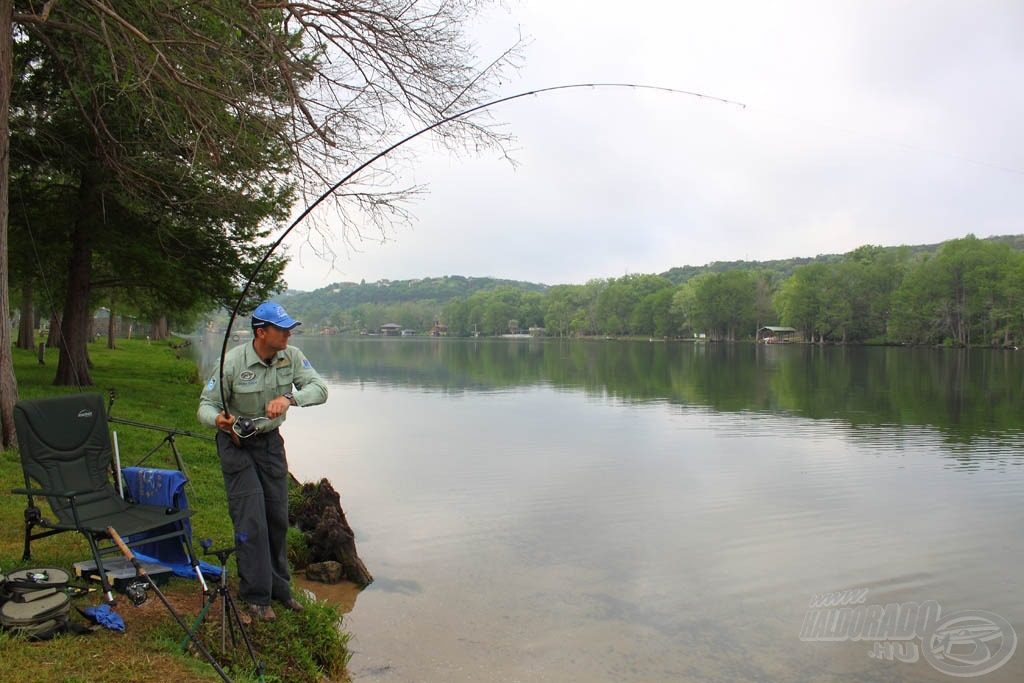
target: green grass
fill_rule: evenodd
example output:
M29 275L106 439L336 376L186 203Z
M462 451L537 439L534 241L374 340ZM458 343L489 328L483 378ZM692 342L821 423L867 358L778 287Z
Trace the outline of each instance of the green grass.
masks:
M176 464L165 430L177 430L174 439L190 481L187 489L195 540L211 538L216 548L226 546L233 537L215 444L199 436L212 436L212 432L198 423L195 413L201 388L193 360L167 343L118 339L118 348L112 350L99 343L90 345L92 387L52 387L56 366L56 352L48 349L45 365L39 365L35 351L13 350L20 399L88 391L116 393L111 416L163 429L112 423L123 466L133 465L146 456L145 466L173 468ZM103 630L86 636L63 635L52 641L35 643L0 632L0 648L5 660L0 669L0 683L63 680L96 683L110 681L222 680L205 659L179 653L184 633L155 595L137 609L122 595L115 609L129 626L124 634ZM348 636L340 630L340 616L336 607L318 601L299 614L279 610L276 624L252 624L248 629L269 681L317 681L343 678ZM0 567L4 572L22 566L24 496L10 494L11 489L25 485L16 448L0 452ZM90 558L88 547L80 535L65 533L32 543L32 566L55 566L71 571L73 563ZM188 625L198 612L203 599L197 582L174 578L164 591ZM207 623L206 631L216 630L206 642L234 681L253 679L245 649L220 653L219 624ZM99 591L73 600L72 618L84 624L74 609L100 604ZM212 611L219 615L219 603Z

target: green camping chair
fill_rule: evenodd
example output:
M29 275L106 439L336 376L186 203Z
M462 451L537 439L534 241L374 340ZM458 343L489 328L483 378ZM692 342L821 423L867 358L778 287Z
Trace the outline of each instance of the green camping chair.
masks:
M113 602L112 588L102 561L103 556L121 552L107 531L112 527L131 546L177 537L181 539L191 565L205 591L206 585L193 549L186 519L193 513L189 510L131 503L120 496L111 481L113 455L102 397L98 394L76 394L21 401L14 406L14 418L26 488L12 490L17 494L26 494L24 562L31 560L30 541L69 531L77 531L87 538L107 601ZM56 520L46 518L35 502L35 496L45 497ZM46 530L34 533L36 526Z

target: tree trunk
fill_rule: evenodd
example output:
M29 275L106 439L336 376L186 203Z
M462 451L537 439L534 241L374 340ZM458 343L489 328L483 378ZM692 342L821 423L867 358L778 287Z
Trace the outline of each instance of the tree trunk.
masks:
M51 348L53 349L60 348L60 317L57 311L51 311L49 330L47 335L46 348Z
M21 320L19 326L19 332L16 347L20 349L34 350L35 346L34 335L34 319L33 284L31 278L26 278L22 286Z
M168 325L166 316L161 316L152 322L152 340L164 340L168 338Z
M331 561L340 563L344 577L363 588L373 582L373 578L358 555L354 540L354 533L347 521L340 503L340 495L325 477L318 484L308 483L302 485L298 495L291 500L289 507L289 518L304 535L310 555L309 560L310 564Z
M17 381L14 373L9 322L10 318L8 270L8 208L9 186L9 116L12 70L13 28L12 24L13 0L0 0L0 439L4 448L15 446L17 442L13 419L13 408L18 399Z
M110 301L109 313L107 331L107 349L116 349L115 340L116 331L115 316L115 306L113 300Z
M86 171L83 175L79 192L79 211L74 230L71 236L71 252L68 271L69 276L66 300L61 325L63 339L54 386L89 386L93 384L89 371L87 345L90 327L89 294L91 282L92 232L89 222L95 212L96 187Z

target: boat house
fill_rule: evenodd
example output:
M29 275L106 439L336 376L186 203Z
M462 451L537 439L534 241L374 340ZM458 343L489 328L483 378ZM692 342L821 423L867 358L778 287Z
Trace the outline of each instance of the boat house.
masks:
M787 343L792 342L797 334L797 330L791 327L771 326L765 326L758 329L757 334L757 342L766 344L775 343Z

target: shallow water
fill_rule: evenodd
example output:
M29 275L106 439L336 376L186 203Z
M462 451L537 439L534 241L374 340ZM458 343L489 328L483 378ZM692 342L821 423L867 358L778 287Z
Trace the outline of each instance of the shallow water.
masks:
M483 351L411 340L369 342L297 340L331 384L328 404L291 412L284 429L293 473L302 481L328 477L339 491L362 558L376 579L368 590L331 597L354 602L344 624L354 637L351 670L356 681L751 681L950 681L968 665L949 657L1004 660L1011 635L1024 634L1024 589L1021 585L1024 472L1013 414L1020 415L1018 362L928 357L829 353L753 349L730 351L623 346L583 351L550 345L493 344ZM964 639L946 651L930 631L899 642L801 636L812 595L863 588L863 606L936 601L944 618L961 610L987 610L1008 624L994 639ZM1024 661L1016 653L980 680L1024 681Z

